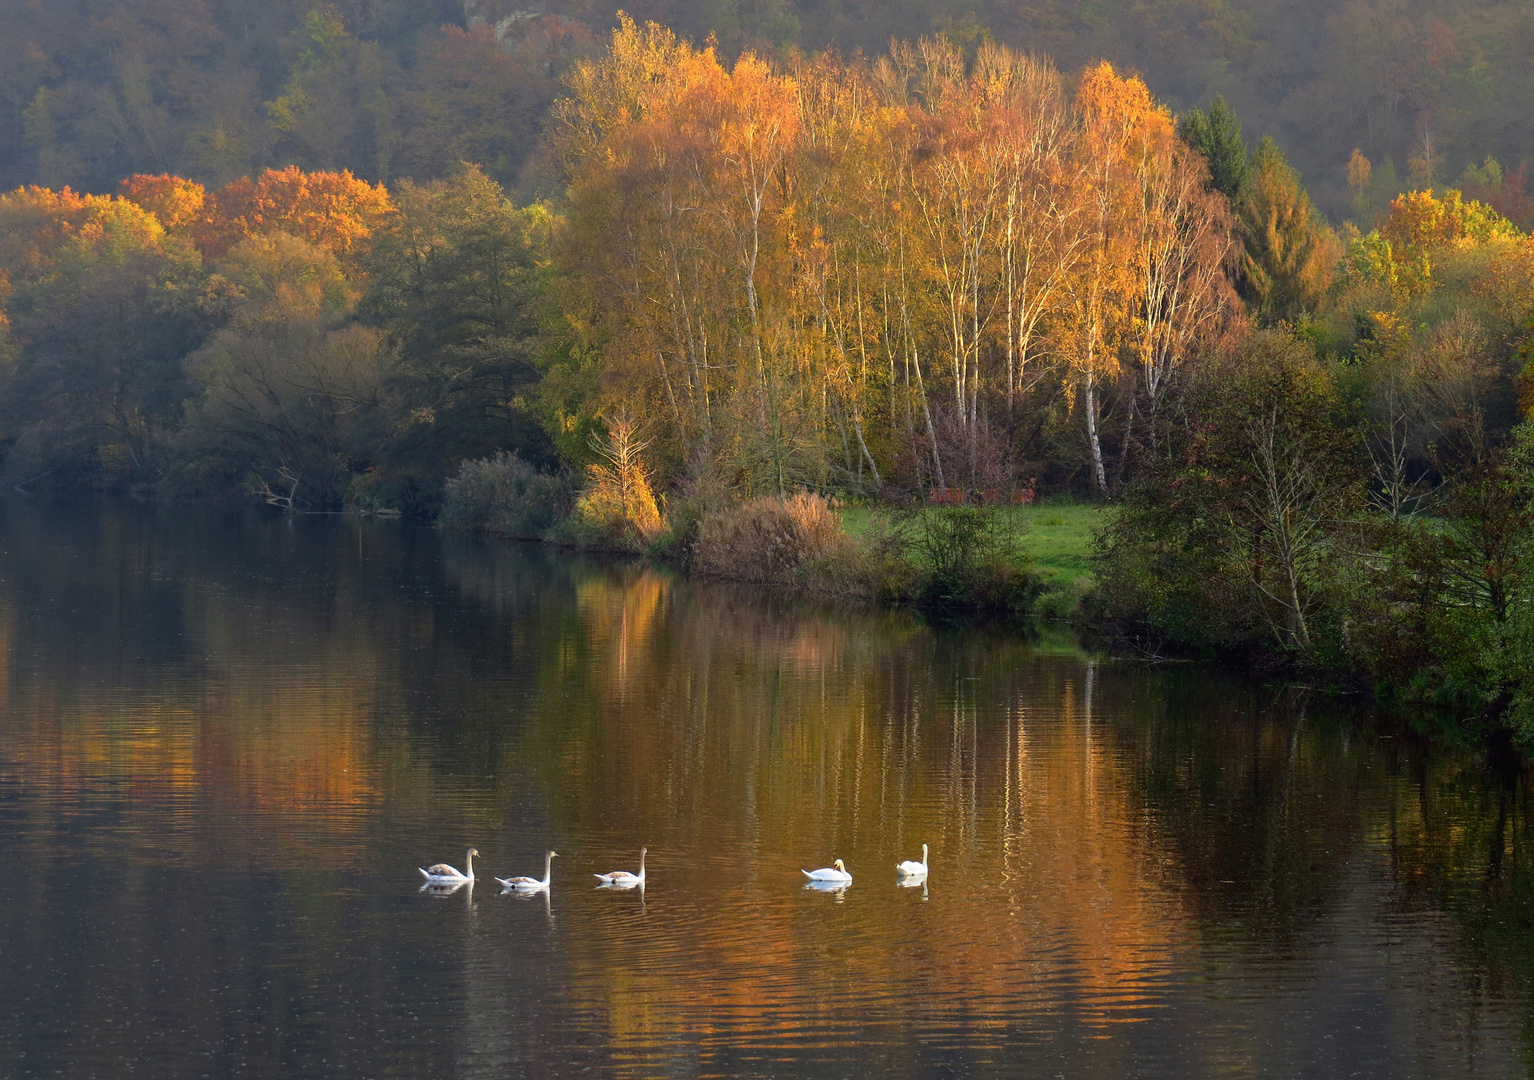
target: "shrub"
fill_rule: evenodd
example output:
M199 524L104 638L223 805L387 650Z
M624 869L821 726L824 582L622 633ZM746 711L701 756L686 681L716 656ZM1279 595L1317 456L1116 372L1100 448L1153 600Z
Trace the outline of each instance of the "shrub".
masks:
M570 484L563 477L542 473L515 453L501 451L491 457L463 462L455 475L447 480L439 522L447 527L486 532L517 539L541 539L568 512L571 504Z
M699 527L693 565L699 572L744 581L781 583L800 580L800 571L813 561L844 554L850 543L831 501L818 494L802 492L787 498L763 497L706 515Z
M1433 523L1412 522L1402 527L1403 538L1373 589L1381 594L1384 617L1358 621L1361 660L1408 698L1456 706L1502 720L1526 742L1534 742L1534 592L1534 471L1520 461L1527 444L1534 444L1534 430L1525 425L1516 432L1512 449L1493 451L1481 461L1449 477L1443 517Z
M916 596L919 572L906 551L907 544L901 530L884 514L875 514L870 519L866 530L862 536L806 565L802 572L808 580L817 583L820 591L849 593L887 603L906 603Z
M669 496L666 505L666 530L651 542L647 551L649 557L691 570L703 522L711 515L731 506L729 482L703 461L698 461Z
M1056 583L1044 588L1034 602L1032 612L1037 618L1059 621L1071 621L1081 612L1083 602L1089 594L1090 585L1086 579L1061 583Z
M907 530L917 566L916 599L921 606L939 612L978 611L1002 615L1026 615L1043 586L1020 542L1021 531L1018 525L991 506L943 506L916 515Z
M1258 332L1233 349L1186 373L1161 402L1139 479L1128 487L1098 538L1095 593L1086 602L1093 619L1116 633L1156 649L1235 655L1268 652L1315 667L1332 666L1347 647L1344 626L1348 586L1358 577L1359 523L1365 516L1363 456L1345 412L1334 368L1286 331Z

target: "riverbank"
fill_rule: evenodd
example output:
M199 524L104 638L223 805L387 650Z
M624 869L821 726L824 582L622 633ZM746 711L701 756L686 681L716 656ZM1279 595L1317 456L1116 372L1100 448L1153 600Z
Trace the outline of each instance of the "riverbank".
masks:
M813 492L738 500L701 490L659 503L642 469L622 465L596 466L578 497L572 479L539 471L512 453L466 463L446 486L440 526L522 540L540 540L574 548L644 555L693 574L895 606L917 606L948 618L1069 618L1091 588L1091 540L1104 509L1064 498L1026 507L981 503L899 506L842 503Z
M694 487L657 500L642 468L615 451L604 466L591 466L578 496L573 478L541 473L512 454L468 463L447 484L441 522L451 527L645 556L699 576L752 583L848 601L915 609L943 623L1021 624L1067 620L1110 652L1150 658L1199 660L1401 700L1447 707L1466 718L1467 729L1510 730L1534 742L1534 613L1526 600L1534 511L1527 507L1519 474L1495 469L1460 483L1433 530L1383 516L1344 470L1308 503L1270 511L1251 490L1250 467L1238 448L1198 467L1162 462L1109 507L1057 498L1035 505L941 503L911 506L845 504L812 492L741 499L726 488ZM1287 547L1273 521L1292 529Z
M761 584L893 606L910 605L950 618L1069 619L1091 589L1093 536L1105 513L1100 507L1064 498L1027 506L950 503L904 507L840 502L812 492L734 500L706 491L682 494L660 505L642 471L614 462L611 467L595 467L579 496L570 478L540 472L515 455L506 454L466 464L446 485L441 525L515 539L541 540L579 549L614 550L648 557L700 576Z
M1095 531L1104 524L1110 511L1102 505L1068 496L1050 496L1032 505L1008 505L995 507L993 511L1010 525L1040 582L1041 590L1033 611L1036 618L1060 621L1072 620L1094 583L1092 556ZM890 509L856 504L842 509L841 516L848 535L861 538L876 530L880 516L890 514ZM910 512L918 515L935 511L937 507L927 507Z

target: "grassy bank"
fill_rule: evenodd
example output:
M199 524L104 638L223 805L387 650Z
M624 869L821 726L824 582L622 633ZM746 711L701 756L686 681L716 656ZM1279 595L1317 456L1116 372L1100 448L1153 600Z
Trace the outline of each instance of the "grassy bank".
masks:
M916 509L845 507L820 494L808 492L738 501L709 492L686 493L669 501L663 514L642 467L618 448L607 454L607 464L591 467L580 495L569 479L543 473L512 453L468 462L447 482L440 524L452 528L642 554L704 576L788 587L808 592L897 605L911 604L941 617L1000 619L1069 617L1090 587L1090 545L1100 510L1066 500L1033 507L944 505Z
M1103 521L1105 510L1099 505L1062 497L1053 497L1035 505L998 507L996 512L1018 531L1022 548L1031 558L1044 590L1038 601L1038 614L1047 618L1064 618L1072 614L1078 601L1090 589L1092 582L1091 555L1094 531ZM852 505L841 510L844 527L849 536L859 540L866 537L876 516L889 513L883 509ZM910 512L915 516L931 513L936 508L926 508Z

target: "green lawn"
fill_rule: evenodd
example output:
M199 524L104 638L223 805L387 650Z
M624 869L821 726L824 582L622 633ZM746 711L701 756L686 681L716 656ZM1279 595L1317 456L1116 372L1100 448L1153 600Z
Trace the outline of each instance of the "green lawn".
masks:
M1089 503L1054 501L1048 504L1029 506L1003 506L1001 511L1024 525L1024 545L1033 556L1046 587L1077 592L1084 591L1091 577L1090 555L1092 529L1102 520L1103 508ZM874 510L862 507L843 508L844 527L850 535L858 536L866 532Z

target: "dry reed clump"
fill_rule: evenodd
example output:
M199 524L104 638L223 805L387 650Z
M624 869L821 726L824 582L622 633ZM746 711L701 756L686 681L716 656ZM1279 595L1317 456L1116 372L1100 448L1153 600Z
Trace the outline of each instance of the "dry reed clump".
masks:
M852 545L831 500L814 493L801 492L786 498L762 497L708 515L702 523L693 557L693 568L703 573L736 580L770 583L798 582L804 567L834 559Z
M596 530L607 540L640 551L661 533L665 527L641 453L649 443L637 437L637 425L626 417L621 416L610 421L607 439L592 443L605 462L588 466L588 486L577 501L576 512L582 523Z

